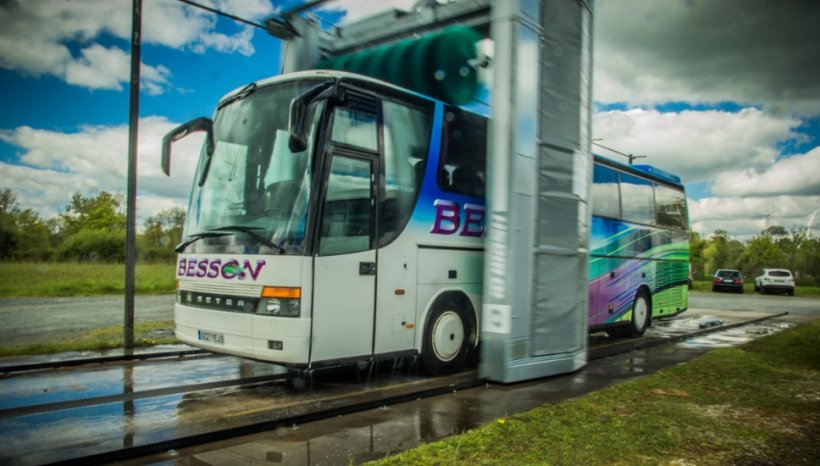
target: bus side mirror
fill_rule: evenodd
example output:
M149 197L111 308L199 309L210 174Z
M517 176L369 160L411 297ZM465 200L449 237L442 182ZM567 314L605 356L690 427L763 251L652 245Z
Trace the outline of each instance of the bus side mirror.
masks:
M327 80L315 86L292 100L290 106L288 130L289 135L288 144L288 148L293 153L303 152L307 147L307 138L310 130L309 125L310 124L308 116L310 105L317 100L326 99L336 94L337 85L335 80ZM331 92L326 92L329 88Z
M210 159L213 154L215 148L215 144L213 130L213 123L211 119L206 117L199 117L180 125L169 132L164 136L162 142L161 165L163 172L170 177L170 170L171 148L172 143L185 137L194 132L206 131L206 142L206 148L207 160L200 183L200 187L207 174L207 170L210 164Z

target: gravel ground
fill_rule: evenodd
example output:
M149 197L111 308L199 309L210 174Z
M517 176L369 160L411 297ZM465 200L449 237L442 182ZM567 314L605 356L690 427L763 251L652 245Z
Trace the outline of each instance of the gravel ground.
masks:
M64 339L66 335L76 334L91 328L124 325L124 296L98 296L93 297L37 298L14 298L0 299L0 341L3 346L13 346L49 342L58 339ZM135 296L135 319L137 323L156 321L172 321L175 295L161 295L157 296Z

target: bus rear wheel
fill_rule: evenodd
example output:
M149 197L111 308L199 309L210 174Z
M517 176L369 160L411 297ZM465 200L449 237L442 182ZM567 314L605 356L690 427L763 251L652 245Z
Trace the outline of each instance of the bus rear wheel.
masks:
M452 302L445 305L440 306L433 310L426 324L421 358L423 366L433 375L446 375L458 370L462 365L470 350L468 341L471 329L462 309Z
M632 337L639 337L643 335L649 325L651 312L651 302L646 291L641 288L636 294L633 304L632 317L628 329L628 335Z

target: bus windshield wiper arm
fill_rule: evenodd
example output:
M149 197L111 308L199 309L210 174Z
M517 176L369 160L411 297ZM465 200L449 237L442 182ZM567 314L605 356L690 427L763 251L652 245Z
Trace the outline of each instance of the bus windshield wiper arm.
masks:
M185 241L181 243L175 248L175 252L180 253L184 251L189 245L199 240L204 238L225 236L230 234L226 232L206 231L189 235Z
M245 98L254 92L257 88L256 83L250 83L244 87L237 93L223 101L217 106L217 110L220 110L225 107Z
M238 225L226 226L210 229L209 232L239 232L244 233L256 240L260 243L282 254L286 252L285 248L273 242L269 239L259 234L254 230L259 230L262 228L254 227L250 227Z

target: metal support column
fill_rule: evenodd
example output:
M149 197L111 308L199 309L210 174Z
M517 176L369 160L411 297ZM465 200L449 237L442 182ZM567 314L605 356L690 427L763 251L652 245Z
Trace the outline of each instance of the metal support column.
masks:
M489 379L507 383L577 370L586 364L588 251L590 214L588 207L592 161L590 147L591 83L591 0L498 0L493 2L490 34L495 43L488 171L488 239L486 249L480 375Z
M282 73L287 73L311 69L319 62L319 41L320 27L318 22L314 17L310 16L306 18L300 17L294 17L290 19L289 24L298 35L294 35L291 39L282 42Z

